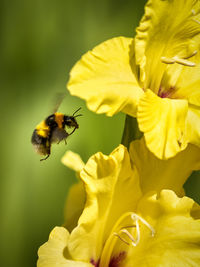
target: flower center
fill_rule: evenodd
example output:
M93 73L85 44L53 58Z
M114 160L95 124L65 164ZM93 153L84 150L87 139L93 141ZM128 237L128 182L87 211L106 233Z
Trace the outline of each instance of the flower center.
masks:
M159 89L158 94L159 97L164 98L170 98L170 97L173 93L175 90L175 88L173 87L171 87L167 90L161 86Z
M153 227L144 219L140 216L135 213L131 212L127 212L120 217L117 221L112 230L107 240L103 249L100 261L99 267L111 267L109 266L116 267L121 266L121 262L125 259L127 252L129 246L136 247L139 243L141 239L141 227L146 226L150 231L150 236L154 238L155 232ZM123 254L123 257L119 256ZM121 244L118 242L121 241ZM120 251L119 249L120 246Z
M160 58L162 63L168 64L172 64L176 63L180 65L183 65L189 67L194 67L196 66L195 62L189 61L188 59L196 55L197 54L197 50L195 50L187 56L183 57L182 58L176 55L177 56L171 57L166 57L164 56ZM157 93L159 97L164 98L173 98L172 96L176 89L174 86L167 88L165 86L161 85Z

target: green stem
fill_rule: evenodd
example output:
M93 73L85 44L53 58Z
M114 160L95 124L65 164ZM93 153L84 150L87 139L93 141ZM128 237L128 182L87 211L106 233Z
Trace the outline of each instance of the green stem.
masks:
M123 134L122 138L121 143L128 148L129 148L129 144L134 140L139 139L141 138L143 134L140 131L138 127L137 119L128 115L126 115L125 123L124 128Z

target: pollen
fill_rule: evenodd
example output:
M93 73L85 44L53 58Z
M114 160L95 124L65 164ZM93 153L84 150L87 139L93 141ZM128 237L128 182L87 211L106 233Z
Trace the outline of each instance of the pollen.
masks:
M141 235L141 229L140 231L141 225L141 224L145 225L150 231L151 235L151 237L154 237L155 233L155 231L154 229L148 222L138 215L134 213L131 214L131 219L133 223L132 225L128 225L121 228L118 232L114 232L114 235L118 237L121 241L128 245L131 245L135 247L139 244ZM130 228L135 228L135 235L133 236L128 229L132 229ZM126 236L126 240L125 238Z

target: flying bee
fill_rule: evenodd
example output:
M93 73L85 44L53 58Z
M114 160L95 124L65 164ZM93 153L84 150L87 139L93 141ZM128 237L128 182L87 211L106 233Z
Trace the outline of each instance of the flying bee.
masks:
M40 161L45 160L50 156L51 150L51 144L54 143L58 143L62 141L63 140L65 140L65 144L68 136L74 133L75 130L79 128L79 126L76 120L76 117L81 116L83 115L81 114L74 115L82 108L80 108L74 112L72 116L65 115L62 113L56 112L47 117L47 118L38 124L33 132L31 141L37 153L47 157L40 159ZM69 134L65 129L66 125L69 128L73 128L73 129Z

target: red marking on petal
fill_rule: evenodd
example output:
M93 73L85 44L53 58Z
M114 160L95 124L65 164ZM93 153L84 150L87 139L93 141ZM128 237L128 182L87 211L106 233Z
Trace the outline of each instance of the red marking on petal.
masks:
M162 98L170 98L170 97L173 93L175 91L175 87L171 87L167 90L166 91L161 87L160 87L158 92L158 96Z
M99 259L96 263L94 259L92 259L91 258L90 263L96 267L99 267Z
M112 258L111 259L109 265L109 267L119 267L121 262L125 259L126 253L124 250L123 252L121 252L116 256Z

